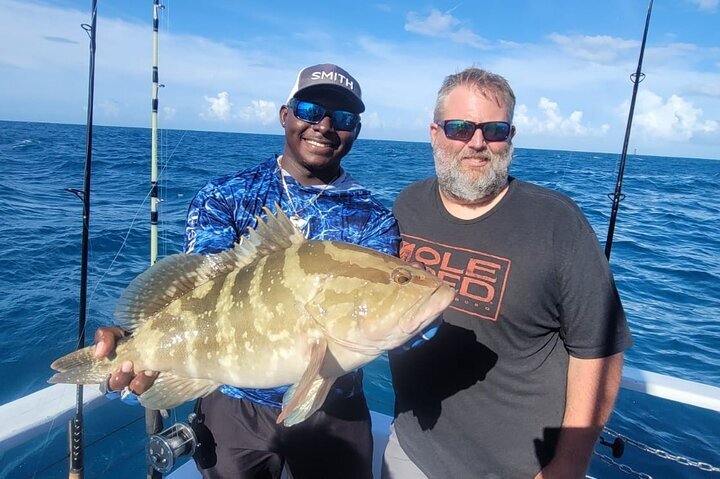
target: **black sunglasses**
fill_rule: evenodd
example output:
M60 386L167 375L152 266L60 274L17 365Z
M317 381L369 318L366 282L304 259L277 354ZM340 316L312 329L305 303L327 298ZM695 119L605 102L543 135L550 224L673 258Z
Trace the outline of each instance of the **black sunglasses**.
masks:
M480 123L476 123L465 120L446 120L437 122L437 125L442 127L446 137L453 140L468 141L472 138L478 128L481 130L483 138L488 142L498 142L505 141L510 135L512 127L510 123L502 121L496 121Z
M288 102L288 106L296 117L308 123L315 124L319 123L325 116L329 116L332 121L333 128L337 130L348 131L354 130L360 122L360 115L346 111L340 110L332 111L318 104L293 98Z

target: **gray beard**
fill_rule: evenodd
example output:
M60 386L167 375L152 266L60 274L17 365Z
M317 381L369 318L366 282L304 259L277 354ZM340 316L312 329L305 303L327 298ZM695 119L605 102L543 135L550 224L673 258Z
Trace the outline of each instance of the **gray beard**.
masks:
M451 153L438 146L433 149L435 163L435 167L440 189L446 196L455 201L465 204L470 204L486 202L492 199L504 189L508 182L508 173L513 153L513 147L510 143L507 149L500 153L494 153L488 149L483 152L477 152L474 157L488 160L485 171L480 175L469 175L460 168L461 158L469 156L463 151L456 153Z

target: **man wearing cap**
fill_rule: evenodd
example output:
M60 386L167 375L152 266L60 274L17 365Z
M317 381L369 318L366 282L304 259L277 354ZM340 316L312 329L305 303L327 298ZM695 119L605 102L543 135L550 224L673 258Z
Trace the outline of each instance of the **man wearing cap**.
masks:
M285 132L284 152L239 173L210 180L197 194L190 204L186 226L185 253L213 254L231 248L248 228L256 226L256 216L264 216L263 205L273 210L276 202L309 239L336 240L362 245L387 254L396 255L399 242L397 227L391 213L341 167L342 158L349 153L361 127L359 114L365 110L359 82L343 69L333 64L320 64L300 70L286 104L279 109L279 121ZM242 389L226 385L204 398L197 409L206 436L196 462L205 478L278 478L286 464L293 478L372 478L372 438L369 413L362 388L362 370L338 378L321 409L304 421L289 428L276 424L287 386L271 389ZM151 386L155 375L133 374L132 364L125 364L108 380L107 391L116 391L125 388L139 395ZM114 349L115 339L124 333L116 327L98 329L96 355L102 357Z

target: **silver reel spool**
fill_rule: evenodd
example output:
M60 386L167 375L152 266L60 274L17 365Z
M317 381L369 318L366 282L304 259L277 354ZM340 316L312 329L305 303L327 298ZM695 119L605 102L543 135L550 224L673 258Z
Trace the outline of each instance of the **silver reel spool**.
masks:
M188 424L182 423L176 423L157 434L150 436L146 450L146 462L160 473L165 474L171 471L176 464L178 458L184 455L190 455L194 454L198 441L194 432Z

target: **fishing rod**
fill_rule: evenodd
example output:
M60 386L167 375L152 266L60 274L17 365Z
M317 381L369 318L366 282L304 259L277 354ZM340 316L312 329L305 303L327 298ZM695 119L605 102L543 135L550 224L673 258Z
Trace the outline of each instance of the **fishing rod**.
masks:
M69 189L83 201L83 218L81 256L80 296L78 329L78 337L77 350L85 347L85 330L87 303L87 289L90 209L93 115L96 39L97 0L92 0L91 11L91 23L81 25L89 37L89 74L87 104L86 137L86 156L84 172L84 185L81 191ZM68 429L69 469L68 478L73 479L82 479L84 475L83 436L83 385L76 385L76 409L74 417L70 420Z
M605 247L605 255L608 260L610 258L615 225L620 203L624 197L621 192L628 147L635 105L639 83L644 79L645 75L641 72L647 36L651 15L653 0L649 0L648 8L640 52L636 72L630 76L633 85L633 89L628 118L625 134L617 180L614 194L612 198L612 208Z
M158 240L158 207L159 201L157 155L157 126L159 81L158 68L159 46L159 9L165 8L157 0L153 0L153 35L152 95L151 122L151 190L150 213L150 266L157 262ZM163 419L160 411L145 408L145 428L149 438L163 430ZM148 461L146 479L158 479L162 478L162 473L154 467L152 462Z
M145 451L147 468L146 479L157 479L162 478L163 474L168 473L177 465L177 461L180 456L193 454L198 443L197 436L190 425L182 422L178 422L163 430L163 417L160 411L145 408L145 423L148 440ZM150 266L154 265L157 261L158 251L158 223L159 215L158 206L161 201L159 197L157 156L159 89L165 85L159 84L159 70L158 66L159 48L159 11L165 7L157 0L153 0L153 50L152 83L151 138L151 192L150 215ZM194 423L195 414L188 418L188 423Z
M609 261L610 258L615 227L620 202L624 197L621 192L628 147L635 105L639 84L644 79L645 74L641 71L653 4L653 0L649 1L642 41L636 71L630 78L633 83L633 89L621 156L621 159L614 194L612 198L612 210L609 222L608 231L605 247L605 256ZM624 441L618 437L611 443L600 437L599 440L600 444L609 447L612 451L613 457L618 458L622 456L624 451Z
M165 7L159 3L159 0L153 0L153 54L152 77L152 98L151 121L151 198L150 207L151 211L150 222L151 227L150 246L150 260L151 266L157 261L158 243L158 204L160 203L158 187L157 139L158 135L158 95L160 86L159 81L158 69L159 47L159 10Z

